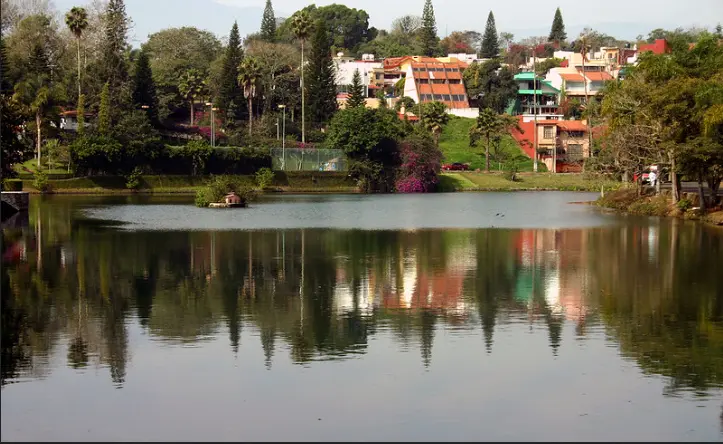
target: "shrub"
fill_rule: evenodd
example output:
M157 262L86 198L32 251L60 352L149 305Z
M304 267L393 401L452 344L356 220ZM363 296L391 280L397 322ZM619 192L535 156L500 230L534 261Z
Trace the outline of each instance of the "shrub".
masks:
M520 155L511 157L504 163L503 176L504 178L510 181L515 182L519 181L518 174L521 168L522 162L527 159Z
M677 204L678 209L683 212L685 212L689 210L689 209L693 207L693 203L689 200L684 198L680 200L679 200Z
M23 181L19 179L4 179L2 185L2 189L5 191L22 191L23 187Z
M261 189L265 189L272 184L274 179L274 175L273 171L269 168L264 167L257 171L255 176L257 184Z
M132 190L137 190L140 188L141 184L142 172L141 168L137 167L126 177L126 188Z
M52 188L48 180L47 174L44 170L39 170L35 172L34 177L33 186L42 193L48 193L52 191Z
M195 201L195 205L199 207L207 207L210 203L219 202L223 199L225 195L232 191L240 197L242 202L248 202L254 199L256 195L254 189L241 181L237 178L232 176L215 176L202 188L197 191Z
M402 163L398 171L398 177L396 185L396 190L403 193L420 192L430 192L435 190L438 182L438 174L441 169L441 164L442 154L431 139L429 137L413 136L401 144L401 153Z

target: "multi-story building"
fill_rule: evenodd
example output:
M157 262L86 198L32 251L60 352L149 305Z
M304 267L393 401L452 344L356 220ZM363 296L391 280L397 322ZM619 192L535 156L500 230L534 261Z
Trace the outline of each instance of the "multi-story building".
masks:
M367 100L367 106L371 107L375 107L379 104L376 98L376 90L381 88L374 82L375 70L383 68L383 63L374 60L373 54L364 54L361 61L350 57L345 57L342 53L338 53L333 60L336 72L337 98L340 106L343 107L348 97L348 93L352 83L354 74L358 69L364 89L364 93Z
M581 103L585 102L586 97L594 97L601 91L607 81L614 80L613 76L607 72L602 70L594 71L585 70L584 72L571 67L567 68L552 68L545 77L549 84L554 88L564 92L567 97L573 98L577 98Z
M552 86L550 82L531 72L524 72L513 76L518 85L518 92L515 100L511 101L506 112L512 115L522 115L525 122L534 119L535 113L539 119L548 119L552 120L561 119L562 115L559 109L559 98L560 90Z

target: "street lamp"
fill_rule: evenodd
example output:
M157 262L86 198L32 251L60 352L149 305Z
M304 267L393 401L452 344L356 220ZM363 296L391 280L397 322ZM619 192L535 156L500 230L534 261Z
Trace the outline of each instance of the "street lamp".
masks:
M206 102L206 106L209 106L211 111L211 142L212 148L215 148L215 122L214 111L218 110L218 108L213 107L213 106L212 102Z
M282 104L277 106L280 110L281 108L283 112L282 125L282 170L285 170L285 113L286 105Z

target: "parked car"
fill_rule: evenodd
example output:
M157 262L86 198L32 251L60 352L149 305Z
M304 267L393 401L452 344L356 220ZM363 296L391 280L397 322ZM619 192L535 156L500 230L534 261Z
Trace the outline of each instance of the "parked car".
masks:
M661 183L665 183L669 182L668 172L664 167L660 167L654 164L647 167L640 173L636 173L634 176L634 181L640 180L642 184L650 184L649 175L651 171L655 171L657 175L657 180Z
M469 170L469 165L464 163L456 162L455 163L449 164L443 164L442 166L442 170L449 171L465 171Z

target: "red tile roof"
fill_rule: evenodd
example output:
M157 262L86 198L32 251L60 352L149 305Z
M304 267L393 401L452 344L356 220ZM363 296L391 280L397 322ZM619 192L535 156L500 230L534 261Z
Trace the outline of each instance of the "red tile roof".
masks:
M582 76L582 75L575 73L560 73L561 78L565 80L566 81L579 82L583 82L584 80Z
M586 124L581 121L577 120L571 120L567 121L563 120L559 120L557 123L558 128L564 131L580 131L587 132L588 128Z
M605 72L587 72L586 74L585 72L585 77L591 81L607 81L614 80L614 76L613 78L609 73Z

